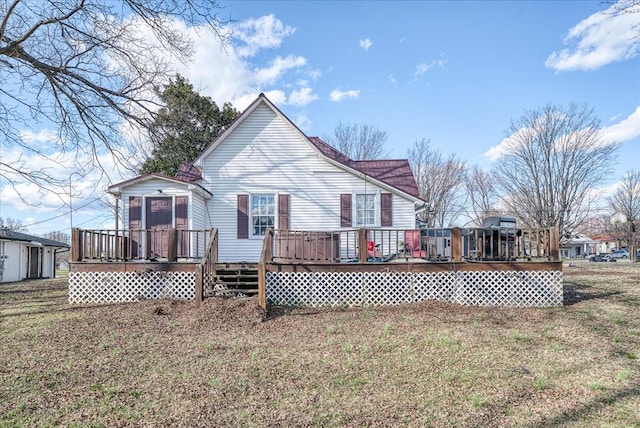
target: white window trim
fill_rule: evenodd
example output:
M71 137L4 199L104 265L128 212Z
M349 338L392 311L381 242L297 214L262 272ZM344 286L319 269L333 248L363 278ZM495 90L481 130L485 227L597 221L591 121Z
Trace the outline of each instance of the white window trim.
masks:
M352 194L352 227L359 228L363 228L372 227L379 228L381 224L381 199L379 190L376 190L372 192L368 191L366 192L357 192ZM360 195L374 195L374 225L358 225L357 206L357 196Z
M249 239L263 240L265 235L255 235L253 225L253 212L252 208L253 196L263 195L270 196L274 196L274 216L273 227L276 228L278 227L278 214L279 216L278 207L278 192L269 193L269 192L258 192L256 193L248 193L249 199L248 204L249 202L249 219L248 217L249 225Z

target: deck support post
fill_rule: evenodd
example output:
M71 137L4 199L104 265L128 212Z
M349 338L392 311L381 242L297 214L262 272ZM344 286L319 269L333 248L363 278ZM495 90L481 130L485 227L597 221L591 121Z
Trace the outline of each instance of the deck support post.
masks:
M450 241L451 245L451 257L452 261L462 261L462 228L452 228L451 231ZM444 238L444 232L443 235Z
M203 299L203 288L204 290L203 283L204 278L203 271L203 265L198 263L195 267L195 303L197 308L199 308Z
M367 231L364 227L358 230L358 257L360 263L366 263L368 258L368 248Z
M168 229L167 257L169 262L176 262L177 258L177 246L178 240L176 235L178 231L175 229Z

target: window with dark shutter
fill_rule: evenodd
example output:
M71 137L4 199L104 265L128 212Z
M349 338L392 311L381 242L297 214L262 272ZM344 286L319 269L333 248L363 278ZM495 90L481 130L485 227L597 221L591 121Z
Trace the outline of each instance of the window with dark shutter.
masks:
M175 221L176 229L182 230L187 229L188 221L188 207L187 203L188 197L186 196L176 196L175 201Z
M237 195L237 239L249 239L249 224L248 195Z
M341 227L352 227L352 194L341 194L340 197Z
M392 227L392 193L381 193L380 198L381 196L381 227Z
M278 228L282 230L289 230L289 203L290 198L288 194L279 194L278 197Z

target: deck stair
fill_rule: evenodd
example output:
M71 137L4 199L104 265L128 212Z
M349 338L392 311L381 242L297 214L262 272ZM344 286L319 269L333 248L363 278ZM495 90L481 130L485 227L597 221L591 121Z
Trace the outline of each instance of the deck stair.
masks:
M258 267L257 263L238 262L236 263L217 263L215 269L214 282L206 294L211 295L224 295L231 296L235 295L239 296L243 295L252 296L258 293Z

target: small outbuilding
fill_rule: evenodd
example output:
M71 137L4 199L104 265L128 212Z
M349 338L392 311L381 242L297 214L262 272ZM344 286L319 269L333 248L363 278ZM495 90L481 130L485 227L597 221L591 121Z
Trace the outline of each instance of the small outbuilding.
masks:
M0 232L0 283L18 281L26 279L47 278L55 278L56 254L62 251L68 251L70 247L68 244L2 228Z

